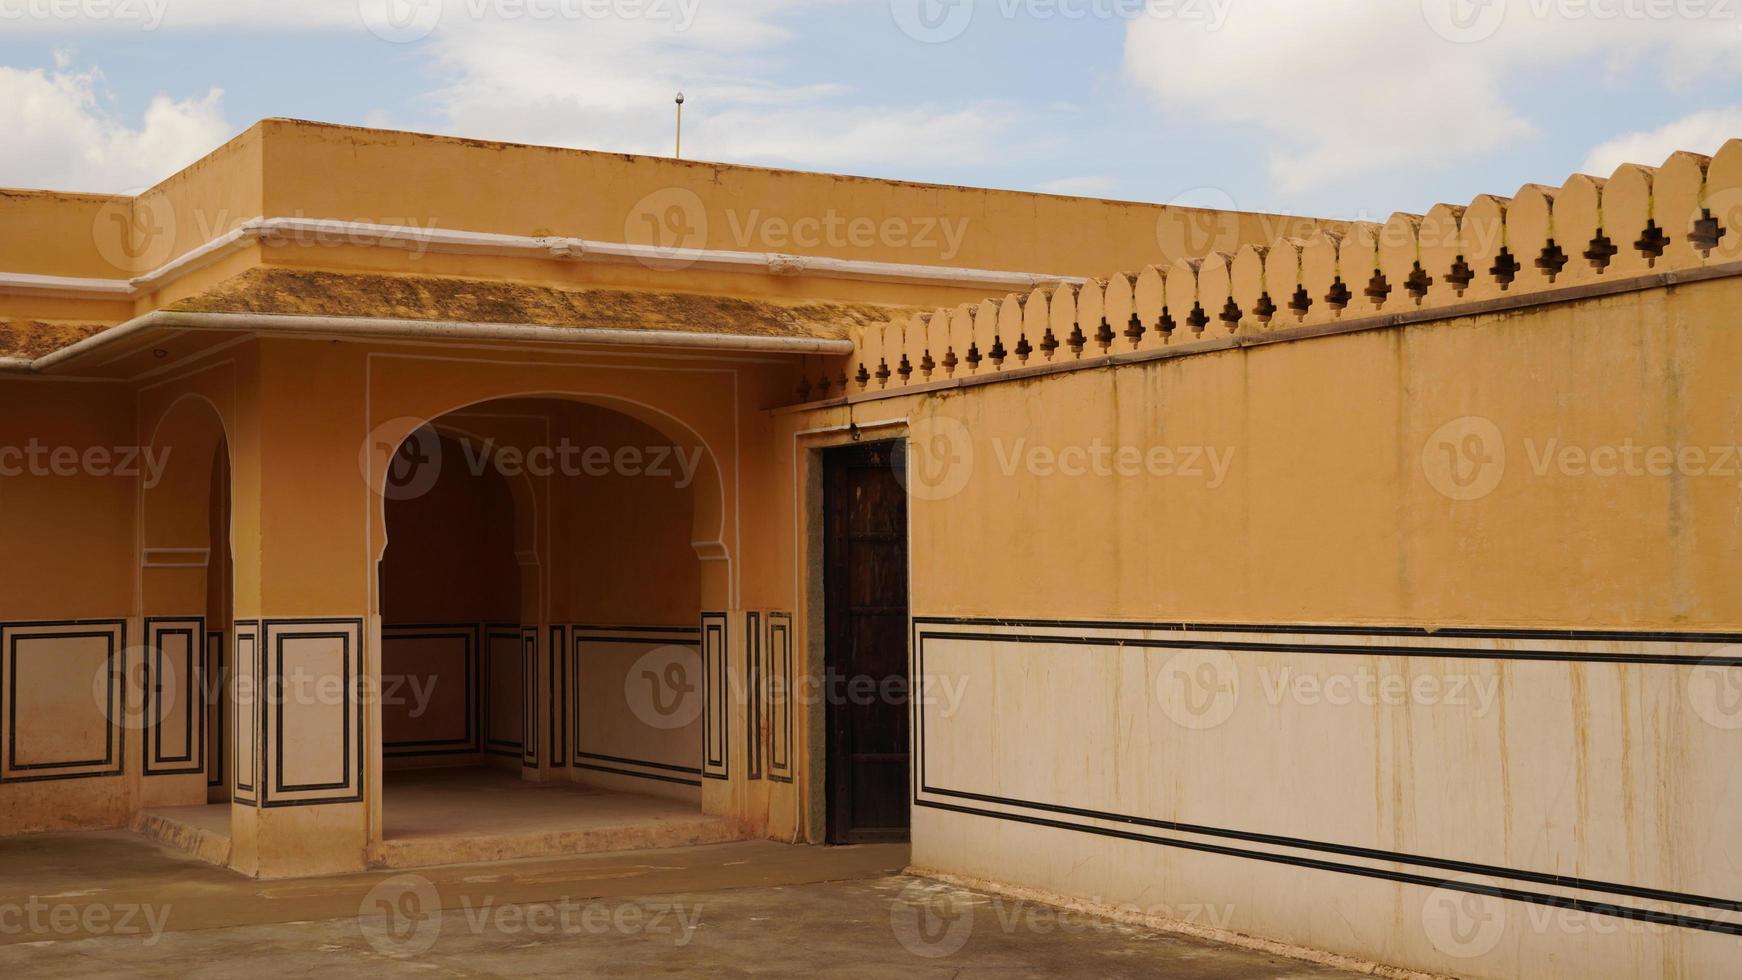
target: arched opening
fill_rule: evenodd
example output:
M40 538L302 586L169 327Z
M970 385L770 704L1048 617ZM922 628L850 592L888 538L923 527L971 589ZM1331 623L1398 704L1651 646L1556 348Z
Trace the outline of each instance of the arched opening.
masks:
M380 566L383 654L382 718L385 765L390 770L496 764L519 770L523 724L519 649L522 583L516 545L516 506L507 480L494 465L475 470L456 464L468 449L465 436L431 429L415 434L406 452L429 453L447 462L425 484L403 484L386 499L387 547ZM508 649L496 657L498 643Z
M720 535L698 546L697 525L717 520L719 475L707 448L612 408L574 400L543 397L505 399L452 411L411 432L389 462L382 494L386 543L379 565L383 781L381 861L393 867L724 840L736 834L724 821L701 815L703 680L699 647L703 575Z
M238 774L233 652L234 565L231 536L231 469L229 444L222 419L215 407L201 396L185 396L168 405L154 421L147 449L162 469L148 470L141 485L141 599L144 615L143 704L141 799L147 827L192 843L194 852L217 863L227 863L230 837L230 805Z

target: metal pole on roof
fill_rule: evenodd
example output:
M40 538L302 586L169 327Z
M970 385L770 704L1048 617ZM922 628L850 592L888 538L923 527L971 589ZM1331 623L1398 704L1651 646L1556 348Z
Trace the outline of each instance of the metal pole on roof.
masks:
M685 98L683 91L679 91L676 96L676 145L674 155L676 159L681 159L682 115Z

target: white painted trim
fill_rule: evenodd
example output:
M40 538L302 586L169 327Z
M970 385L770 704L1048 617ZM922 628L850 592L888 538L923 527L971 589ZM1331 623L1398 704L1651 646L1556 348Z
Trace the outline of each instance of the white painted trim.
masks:
M148 547L143 550L141 568L204 568L209 567L211 548L160 548ZM187 560L177 560L176 556L186 556Z
M844 354L854 351L852 340L809 337L747 335L699 332L439 320L237 313L159 313L147 315L160 317L160 325L202 330L269 332L296 334L344 334L417 339L438 338L480 339L629 346L698 348L737 351L775 351L789 353Z
M1084 283L1085 277L1010 271L705 248L672 248L560 237L538 237L324 219L257 217L153 270L131 279L83 278L0 272L0 292L76 298L137 299L170 280L216 261L231 252L254 245L275 246L294 244L400 248L432 253L534 258L640 266L657 271L714 271L924 285L956 286L1001 291L1030 289L1046 283Z
M127 300L137 295L133 287L127 280L68 277L14 273L0 273L0 292L70 299L104 299Z
M741 592L741 563L734 560L734 550L741 548L742 530L733 519L733 548L728 548L725 540L727 476L716 447L688 420L656 405L617 395L568 389L537 388L515 392L500 392L489 397L443 409L423 421L431 424L450 414L459 413L489 402L516 398L545 397L576 401L617 411L601 401L616 401L636 405L668 418L694 436L713 461L720 475L721 537L717 542L692 542L692 547L713 546L721 550L718 556L697 555L702 560L718 560L727 562L728 608L737 609ZM730 375L732 383L733 445L734 464L730 485L734 502L742 497L741 466L735 461L743 454L738 422L741 412L738 368L590 363L584 360L565 362L511 360L507 358L471 359L439 354L418 354L390 351L367 352L364 389L365 423L368 432L374 432L374 403L373 372L377 359L463 362L505 366L575 369L601 369L663 373ZM374 525L370 508L381 506L375 487L373 460L363 488L366 520L365 550L366 584L371 609L379 615L379 583L374 564L378 559L373 540ZM658 424L648 423L661 431L668 431Z
M150 328L311 336L350 335L381 339L491 340L552 344L579 344L802 354L849 354L855 349L851 340L806 337L754 336L692 332L474 322L239 313L200 313L156 311L127 321L34 360L12 359L0 360L0 373L37 373L94 350L108 346Z

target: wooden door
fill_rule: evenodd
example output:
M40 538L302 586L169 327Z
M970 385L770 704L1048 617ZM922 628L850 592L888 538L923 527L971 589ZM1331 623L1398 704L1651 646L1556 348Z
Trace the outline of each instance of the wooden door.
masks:
M896 473L906 460L900 443L871 443L828 450L825 454L825 510L826 680L828 731L829 840L832 844L908 839L910 822L907 495Z

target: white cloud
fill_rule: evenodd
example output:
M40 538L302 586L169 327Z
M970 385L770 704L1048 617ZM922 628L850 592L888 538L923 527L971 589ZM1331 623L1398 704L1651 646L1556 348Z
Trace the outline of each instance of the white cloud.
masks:
M986 100L948 99L933 105L881 105L848 87L833 83L782 85L783 59L798 39L786 24L792 15L813 13L818 6L863 0L458 0L22 0L0 9L88 10L75 20L0 21L0 27L51 28L63 32L131 29L145 33L195 30L258 33L288 30L358 34L368 30L381 38L383 54L426 63L441 80L422 100L449 132L470 137L665 155L673 150L673 95L685 90L685 155L691 158L843 170L890 165L968 164L992 160L1019 116L1012 106ZM171 103L146 120L153 132L167 132L175 109L189 120L216 116L216 103ZM112 130L116 124L101 113L86 88L80 110ZM216 144L183 126L183 133L201 153ZM377 111L368 117L373 125L394 125L394 115Z
M586 18L537 22L493 15L456 29L446 18L427 41L451 81L432 96L453 132L471 136L663 155L672 151L675 92L685 91L685 155L690 158L847 170L889 164L971 163L991 159L1017 119L1012 107L988 101L893 107L868 104L849 88L835 84L781 85L776 81L785 47L796 40L780 19L816 0L741 0L733 5L701 4L684 13L682 0L665 0L665 16L597 21Z
M1246 0L1233 6L1219 31L1191 18L1140 16L1127 27L1125 70L1163 106L1184 118L1252 127L1254 151L1266 154L1273 179L1282 191L1294 191L1372 172L1439 163L1496 149L1532 135L1537 129L1515 102L1524 72L1552 72L1582 58L1603 61L1612 79L1630 70L1656 71L1671 86L1742 72L1742 51L1733 4L1685 5L1684 10L1710 11L1712 16L1591 16L1578 10L1655 10L1664 5L1487 0ZM1602 99L1603 72L1596 72L1577 97Z
M234 133L221 112L221 90L213 89L200 99L175 100L163 95L153 99L137 127L128 125L112 108L111 100L103 94L100 70L23 70L0 66L0 131L9 135L0 142L0 181L13 186L111 192L135 190L154 183L201 157ZM57 66L66 62L57 55Z
M1659 167L1672 152L1683 150L1712 154L1728 139L1742 137L1742 106L1697 112L1653 130L1627 133L1600 144L1592 150L1581 168L1583 172L1606 176L1623 163L1638 163Z
M360 4L371 0L156 0L10 0L0 6L0 24L10 34L30 32L61 35L82 32L120 32L149 33L162 30L228 28L262 31L289 29L362 27ZM415 6L427 0L398 0Z
M900 169L921 164L973 164L995 159L1003 136L1015 125L1015 112L991 106L955 110L939 108L864 109L813 105L788 110L732 109L710 118L700 128L700 155L724 160L777 162L831 170L893 165Z

